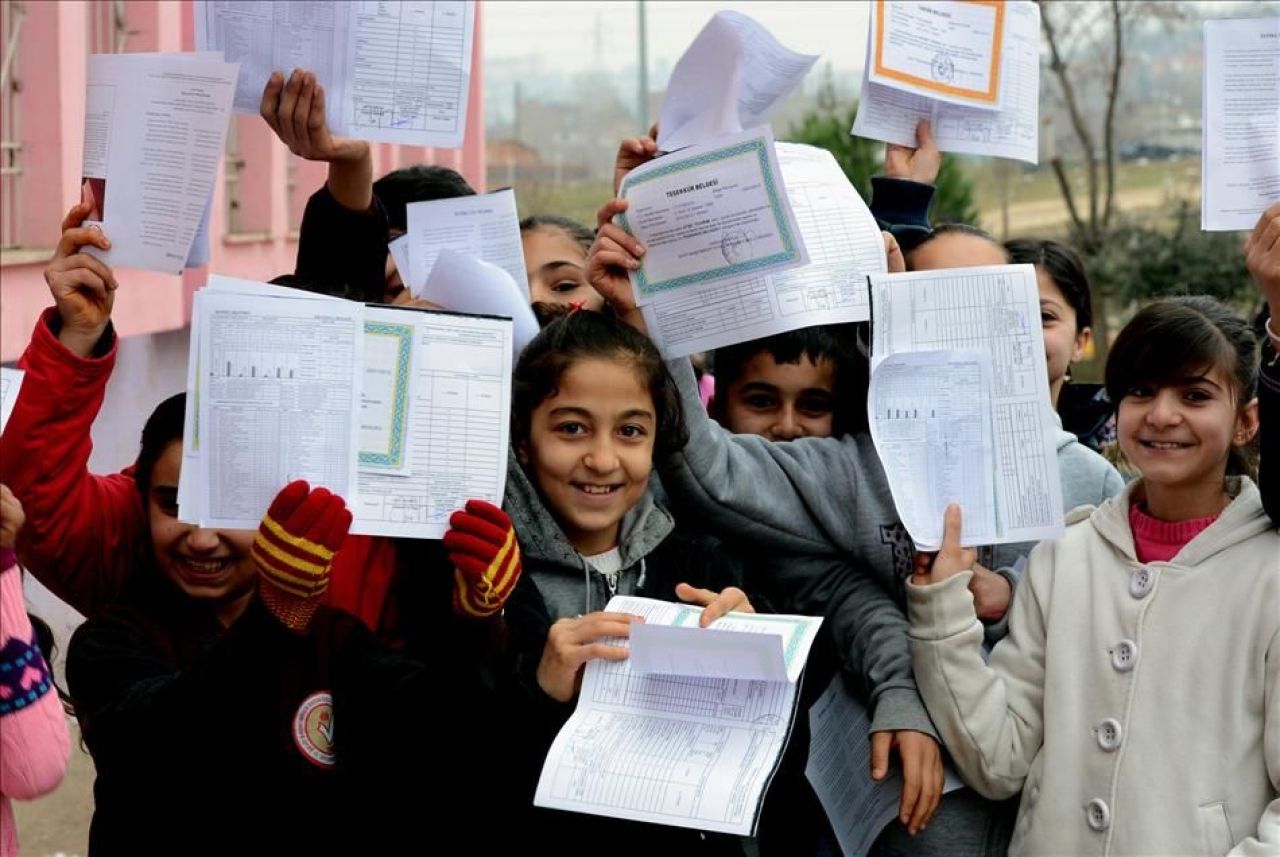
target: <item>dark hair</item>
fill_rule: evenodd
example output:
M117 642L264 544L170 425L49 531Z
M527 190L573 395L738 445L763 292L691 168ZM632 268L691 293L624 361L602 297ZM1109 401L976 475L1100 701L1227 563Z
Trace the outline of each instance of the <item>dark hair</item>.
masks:
M1007 256L1008 252L1006 248L986 230L974 225L962 223L942 223L933 227L931 231L908 250L904 251L904 257L908 264L909 269L913 267L910 263L910 259L916 252L936 239L948 235L964 235L984 239L1002 251Z
M1157 300L1142 308L1120 332L1110 350L1105 369L1105 385L1109 398L1119 406L1128 391L1140 385L1164 386L1220 368L1231 378L1238 409L1244 407L1255 396L1259 361L1258 344L1246 321L1214 298L1200 295L1173 297ZM1228 475L1253 475L1252 443L1244 447L1233 446L1227 469Z
M519 224L520 233L523 233L539 229L557 229L565 233L568 237L577 242L585 253L589 250L595 238L595 233L587 227L569 218L557 215L534 215L522 219Z
M1092 326L1092 314L1090 285L1083 261L1073 248L1057 241L1032 239L1015 239L1004 242L1004 246L1011 264L1031 264L1043 269L1049 276L1075 312L1077 332Z
M389 227L403 231L407 230L407 203L454 198L477 194L461 174L450 168L433 165L415 165L394 170L373 183L372 191L382 204L387 214Z
M149 417L143 429L139 454L135 466L135 482L145 505L150 489L154 466L171 443L182 440L184 428L186 393L178 393L160 403Z
M520 354L513 377L512 444L518 449L529 442L532 412L557 390L563 373L577 361L594 358L625 360L631 364L652 397L656 418L654 460L683 448L688 438L677 390L661 356L650 340L627 325L603 313L580 311L550 321Z
M837 436L856 430L866 421L856 419L856 413L865 410L866 378L859 380L858 368L866 369L866 361L858 361L856 323L806 327L750 341L723 347L714 352L713 363L717 394L712 401L712 416L724 422L728 387L741 378L747 363L759 354L768 353L777 364L797 364L805 357L815 364L827 359L833 364L836 407L833 416L833 432Z

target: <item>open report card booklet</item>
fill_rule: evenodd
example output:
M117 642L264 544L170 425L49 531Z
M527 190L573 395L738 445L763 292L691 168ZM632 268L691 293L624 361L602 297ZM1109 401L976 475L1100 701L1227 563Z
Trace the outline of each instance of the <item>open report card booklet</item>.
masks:
M411 538L442 538L452 512L474 497L500 505L504 491L509 428L512 327L511 319L357 303L276 286L215 276L194 298L183 460L178 501L181 520L219 528L255 528L278 490L300 478L344 497L353 515L352 533Z
M551 746L538 785L534 805L647 822L741 835L754 833L765 792L785 749L797 705L800 676L822 620L816 617L730 613L706 628L698 627L701 607L619 595L611 599L605 610L643 616L645 621L633 625L631 640L609 640L610 644L630 647L630 658L620 661L593 660L587 664L576 709Z

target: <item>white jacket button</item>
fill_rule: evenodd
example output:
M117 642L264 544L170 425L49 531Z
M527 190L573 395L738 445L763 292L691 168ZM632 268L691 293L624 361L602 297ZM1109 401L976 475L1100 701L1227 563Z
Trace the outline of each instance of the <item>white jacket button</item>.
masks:
M1136 599L1142 599L1151 592L1155 582L1155 576L1153 572L1145 567L1140 567L1131 574L1129 585L1130 595Z
M1096 798L1088 803L1085 809L1087 822L1090 828L1096 831L1105 831L1110 825L1110 811L1108 806L1103 800Z
M1113 667L1116 671L1125 672L1132 670L1136 664L1138 649L1136 643L1128 639L1123 639L1110 649L1111 659Z
M1095 729L1097 742L1101 749L1107 752L1112 752L1119 748L1123 739L1123 730L1121 724L1115 718L1106 718Z

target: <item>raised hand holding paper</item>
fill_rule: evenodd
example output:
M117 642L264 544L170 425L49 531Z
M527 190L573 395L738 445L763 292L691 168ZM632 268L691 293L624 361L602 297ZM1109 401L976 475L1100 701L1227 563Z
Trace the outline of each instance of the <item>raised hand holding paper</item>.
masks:
M765 127L717 139L713 144L692 147L645 164L629 172L618 193L631 204L617 222L647 248L639 269L629 274L641 307L660 293L678 288L786 270L809 262L778 168L772 131Z
M943 151L1009 158L1038 164L1039 136L1040 9L1029 0L1010 0L1005 7L1005 23L1002 50L1003 99L999 110L960 105L912 90L893 88L872 81L870 40L861 93L852 134L905 146L916 146L915 129L920 119L929 120L939 149Z
M456 148L461 145L466 125L474 32L475 4L470 0L406 0L402 2L352 2L348 0L256 0L249 2L198 0L195 5L196 41L200 50L219 50L244 67L234 101L236 112L257 114L263 89L273 70L288 74L295 66L313 71L332 103L330 129L338 135L403 144Z

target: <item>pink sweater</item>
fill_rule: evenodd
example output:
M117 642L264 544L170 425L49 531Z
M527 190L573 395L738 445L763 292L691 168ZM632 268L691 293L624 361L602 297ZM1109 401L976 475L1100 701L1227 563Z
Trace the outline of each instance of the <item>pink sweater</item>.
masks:
M1171 522L1161 520L1153 517L1141 509L1140 503L1135 502L1130 507L1129 519L1134 541L1136 555L1139 562L1166 561L1172 560L1185 545L1217 519L1217 515L1202 518Z
M18 857L18 842L10 799L32 799L50 792L61 782L67 767L70 745L65 715L53 686L49 669L34 641L32 628L26 613L20 572L10 550L2 550L0 554L0 857Z

